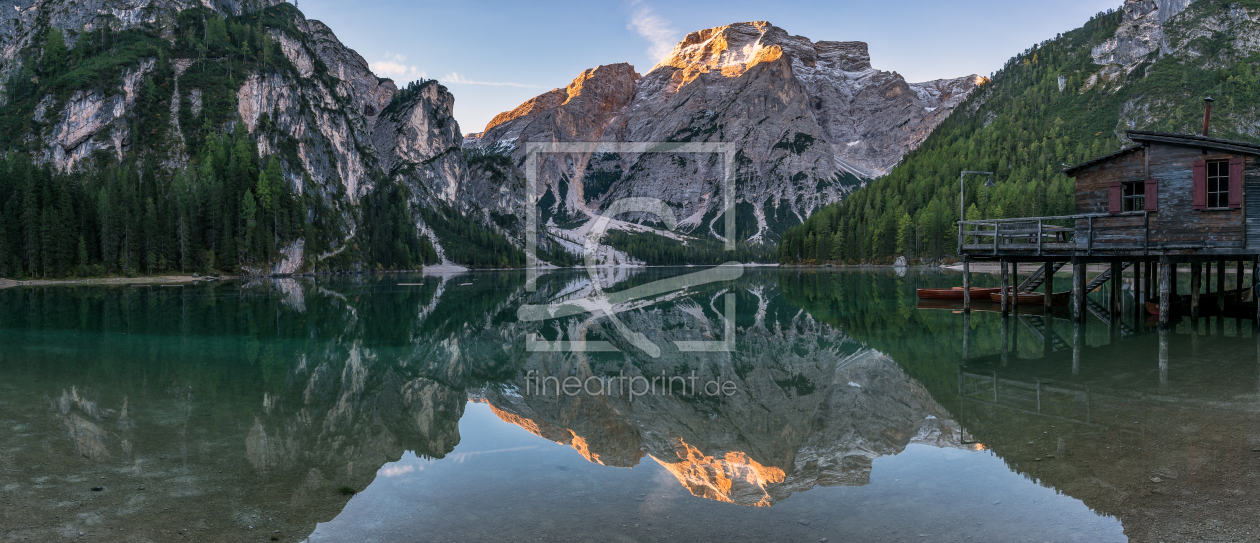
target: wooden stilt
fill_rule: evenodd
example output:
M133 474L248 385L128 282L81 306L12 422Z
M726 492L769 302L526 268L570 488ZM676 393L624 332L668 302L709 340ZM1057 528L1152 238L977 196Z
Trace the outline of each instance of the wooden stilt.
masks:
M1168 330L1170 321L1172 289L1171 278L1172 274L1171 263L1167 255L1163 255L1160 259L1159 273L1160 277L1159 326L1161 330Z
M970 279L969 260L965 255L963 258L963 312L969 312L971 308L971 297L970 293L971 285Z
M1147 263L1138 261L1133 263L1133 326L1139 326L1142 321L1142 315L1145 310L1143 306L1147 301L1142 295L1145 283L1144 278L1142 274L1147 267Z
M1085 346L1085 342L1084 324L1082 320L1074 323L1073 334L1074 338L1073 343L1073 354L1072 375L1079 375L1080 369L1080 364L1083 347Z
M1241 294L1241 292L1244 288L1244 260L1238 260L1237 265L1236 290ZM1241 297L1240 297L1239 301L1241 301Z
M1168 379L1169 351L1169 332L1166 327L1161 327L1159 334L1159 380L1161 386L1166 386Z
M1200 309L1200 305L1202 270L1202 264L1194 261L1191 265L1191 318L1193 322L1199 318Z
M1223 295L1225 291L1225 260L1221 259L1218 263L1217 268L1217 291L1218 295L1216 297L1218 314L1223 313L1225 306L1225 299Z
M1109 293L1110 297L1110 308L1114 323L1120 317L1122 309L1121 284L1123 269L1123 264L1119 259L1111 261L1111 273Z
M1013 289L1017 288L1021 283L1018 271L1018 261L1011 261L1011 272ZM1017 291L1011 300L1011 305L1014 313L1018 314L1018 293Z
M1084 322L1085 318L1086 305L1085 278L1085 264L1082 258L1077 257L1073 257L1072 260L1073 273L1072 278L1072 299L1073 321L1079 323Z
M1047 316L1052 310L1052 299L1054 291L1054 283L1053 262L1047 261L1045 264L1045 277L1044 290L1045 294L1044 299L1044 309Z
M1009 314L1009 305L1011 284L1008 272L1008 264L1006 260L1001 260L1001 311L1003 318Z
M964 361L969 360L969 349L971 332L970 321L970 313L964 310L963 317L963 324L964 328L963 335L963 357Z
M1256 257L1252 263L1252 300L1256 301L1257 311L1256 317L1253 325L1260 330L1260 257ZM1259 342L1260 340L1260 334L1256 334Z
M1002 319L1001 328L1001 366L1008 366L1008 331L1010 323L1010 318L1004 314Z

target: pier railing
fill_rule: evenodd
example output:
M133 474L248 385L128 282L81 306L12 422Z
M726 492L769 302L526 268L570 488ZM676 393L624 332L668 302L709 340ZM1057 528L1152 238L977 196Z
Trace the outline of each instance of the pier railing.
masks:
M1144 211L1114 214L1083 214L1059 216L963 221L958 222L958 246L960 255L989 255L1038 256L1049 254L1092 254L1096 251L1107 253L1121 251L1127 253L1140 252L1147 255L1151 247L1149 213Z

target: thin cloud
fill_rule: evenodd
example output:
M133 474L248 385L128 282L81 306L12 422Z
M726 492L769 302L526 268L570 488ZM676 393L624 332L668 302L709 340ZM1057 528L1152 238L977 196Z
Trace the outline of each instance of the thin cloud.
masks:
M377 74L400 80L412 80L423 79L427 77L427 73L413 65L406 64L406 57L399 54L391 54L387 52L384 60L372 63L370 65L371 70Z
M451 84L471 85L494 86L508 87L527 88L544 88L536 85L531 85L512 82L495 82L470 80L455 72L451 72L442 77L442 81Z
M633 30L650 43L648 53L657 61L663 60L673 49L678 40L678 31L673 28L671 22L655 13L652 7L642 3L642 0L634 0L630 3L631 13L627 28Z

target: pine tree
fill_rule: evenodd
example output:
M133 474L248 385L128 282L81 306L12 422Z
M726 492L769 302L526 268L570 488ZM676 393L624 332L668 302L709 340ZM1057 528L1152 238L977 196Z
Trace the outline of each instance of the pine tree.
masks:
M143 225L145 244L145 262L148 274L153 274L158 265L157 259L160 251L157 228L157 214L156 207L152 199L148 198L145 203L145 210L144 214Z
M45 39L43 56L40 63L41 72L47 77L60 72L65 68L68 53L62 32L56 28L51 28L45 35Z

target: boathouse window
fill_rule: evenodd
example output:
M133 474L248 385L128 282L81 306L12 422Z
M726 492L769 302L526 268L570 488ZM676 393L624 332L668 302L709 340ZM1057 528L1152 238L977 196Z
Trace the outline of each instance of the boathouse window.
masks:
M1210 161L1206 163L1207 168L1206 203L1208 208L1229 208L1229 161Z
M1199 160L1194 163L1193 178L1193 201L1195 209L1236 209L1241 207L1242 200L1244 160L1239 157L1225 160Z
M1136 182L1125 182L1122 187L1123 193L1122 197L1123 201L1123 206L1122 210L1125 212L1138 211L1143 211L1145 208L1145 193L1146 195L1145 181L1138 181Z

